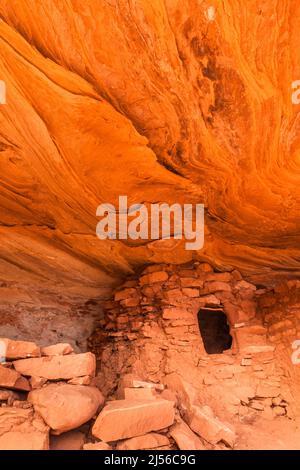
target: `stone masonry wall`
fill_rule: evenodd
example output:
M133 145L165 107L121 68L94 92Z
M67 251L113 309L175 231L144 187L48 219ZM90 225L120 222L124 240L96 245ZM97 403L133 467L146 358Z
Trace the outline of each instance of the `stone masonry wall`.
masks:
M266 291L259 299L258 304L264 323L268 330L268 338L270 342L276 344L280 347L285 347L279 345L289 344L300 337L300 281L292 280L277 286L273 289Z
M99 381L106 386L103 392L106 396L114 396L118 391L120 378L127 374L133 374L143 380L166 383L178 392L183 382L192 388L195 403L204 404L208 403L221 418L229 419L234 415L246 420L253 418L253 413L264 413L268 418L277 415L288 415L287 403L292 404L293 400L283 370L277 366L274 355L276 346L269 342L260 309L257 309L257 300L266 293L244 280L239 272L215 272L211 266L205 263L196 263L182 266L164 265L148 266L140 275L128 280L116 290L114 297L105 304L105 318L90 340L90 345L99 360ZM232 347L221 354L206 354L198 324L198 311L204 307L221 307L227 316L231 335L233 339Z
M199 329L197 315L201 307L210 306L223 306L229 322L233 339L233 349L238 348L239 333L236 327L244 326L255 319L256 307L254 295L256 287L245 282L237 271L221 273L215 273L209 264L195 264L179 267L166 265L150 266L146 268L138 279L133 279L126 282L115 292L114 299L105 304L106 314L102 324L109 339L120 350L126 340L126 352L137 349L141 350L137 357L147 356L147 350L151 349L148 359L142 366L146 375L145 379L160 379L167 368L168 356L174 356L178 353L185 358L184 362L190 363L196 366L202 355L206 355ZM134 367L139 368L137 362Z
M260 295L258 299L258 308L264 325L267 330L267 337L269 342L275 346L275 354L276 362L281 368L291 388L291 393L295 402L299 401L298 397L300 386L300 366L299 362L300 354L300 349L295 342L300 340L300 282L297 280L291 280L278 285L272 289L267 290Z

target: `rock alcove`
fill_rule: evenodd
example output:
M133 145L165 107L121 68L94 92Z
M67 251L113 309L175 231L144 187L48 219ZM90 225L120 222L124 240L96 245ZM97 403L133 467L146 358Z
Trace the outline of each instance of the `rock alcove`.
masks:
M125 0L39 0L32 9L32 0L0 0L0 81L5 83L6 99L0 102L0 338L12 341L13 352L0 371L0 408L0 447L19 445L46 448L55 446L102 448L186 448L185 435L190 448L244 447L299 446L299 369L291 358L297 351L292 346L300 336L299 175L299 107L291 102L292 83L299 78L300 50L298 46L300 3L287 0L259 1ZM179 240L98 240L96 236L96 209L102 202L116 205L120 195L127 195L129 204L164 202L170 204L205 204L205 242L204 249L190 253ZM230 329L223 323L227 346L208 353L197 315L208 307L225 312ZM68 396L76 409L86 412L75 422L68 420L73 411L57 410L54 417L67 418L56 427L50 415L34 421L36 412L48 400L47 387L65 387L56 393ZM132 435L114 434L113 409L121 424L125 413L120 400L150 400L155 396L160 402L145 409L142 436L137 429L135 409L130 408ZM89 395L102 414L90 440L94 407L89 405ZM10 436L5 425L18 410L18 425ZM58 376L53 351L65 365L63 376ZM35 360L29 367L12 363L25 360ZM228 429L226 422L232 423L236 431ZM26 441L25 436L35 436L32 442ZM62 431L61 439L53 434Z

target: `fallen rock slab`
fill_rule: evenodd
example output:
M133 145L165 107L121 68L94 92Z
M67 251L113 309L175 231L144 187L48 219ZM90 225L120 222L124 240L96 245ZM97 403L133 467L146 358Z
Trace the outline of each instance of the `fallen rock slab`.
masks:
M91 385L92 380L91 376L86 376L82 377L76 377L68 381L69 384L78 385Z
M103 403L104 399L101 393L97 388L87 386L63 384L51 384L41 389L30 392L28 396L28 401L32 403L36 412L37 410L51 429L53 434L60 434L75 429L88 421L94 416L98 409Z
M12 369L7 368L0 365L0 387L6 388L14 390L26 391L30 391L31 388L29 383L27 379L26 378L21 376L18 372Z
M197 399L198 392L191 384L186 382L178 373L172 373L164 377L164 383L168 389L172 391L176 394L178 401L179 408L182 414L183 414L190 409L192 405Z
M105 406L98 417L92 429L92 433L95 437L104 441L109 442L143 435L152 431L156 431L168 427L173 424L175 415L173 403L169 401L160 399L141 401L131 400L121 400L113 401Z
M147 382L142 380L133 374L126 374L120 379L117 394L117 398L120 399L124 399L125 397L125 388L147 389L151 389L154 393L155 390L160 391L164 390L165 386L163 384L159 383L151 382Z
M156 399L152 388L125 388L124 391L125 399L128 400L143 400L141 401L147 400Z
M117 450L149 450L154 449L160 447L167 446L170 444L169 440L166 436L156 433L150 433L145 435L132 438L119 443L118 442Z
M58 344L52 345L45 347L42 348L41 351L42 356L54 356L67 355L73 353L74 351L73 347L70 344L66 343L60 343Z
M188 451L197 450L205 450L205 447L199 438L189 427L185 422L181 421L181 422L175 424L170 430L170 435L175 441L180 450L190 450Z
M30 357L38 357L41 355L41 351L39 347L33 342L21 341L12 340L7 338L0 338L0 357L4 358L8 360L20 359Z
M76 377L89 376L94 376L96 368L96 361L94 353L87 352L87 353L67 355L65 356L53 356L29 359L18 360L13 363L16 370L20 373L26 376L36 376L45 378L49 380L71 379Z
M13 407L6 407L4 408L0 408L0 450L49 450L49 429L40 416L35 414L32 409L21 409Z
M212 444L216 444L220 442L224 442L227 445L232 448L235 444L236 438L235 432L213 415L212 411L208 406L200 407L193 404L190 415L188 419L188 424L191 429L197 434L201 437L208 442Z
M141 380L138 376L129 373L122 376L119 383L121 384L124 389L126 387L131 388L155 388L160 385L159 384L152 382L148 382Z
M30 384L32 389L37 389L42 387L47 381L47 379L40 377L36 377L32 376L29 380Z

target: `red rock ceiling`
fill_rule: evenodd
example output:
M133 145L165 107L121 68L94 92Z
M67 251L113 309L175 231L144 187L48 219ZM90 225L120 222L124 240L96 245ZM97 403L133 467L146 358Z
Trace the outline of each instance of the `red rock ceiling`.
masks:
M300 49L298 45L300 13L300 3L295 0L222 0L67 0L0 0L0 77L7 85L7 105L0 105L0 238L0 278L7 283L42 284L47 291L51 285L86 295L104 290L120 275L148 262L186 262L192 257L208 260L221 269L236 267L251 278L261 282L270 282L275 276L300 275L299 222L300 192L299 188L300 140L299 106L292 105L290 84L300 78ZM206 203L206 239L204 249L194 254L184 250L183 244L175 248L169 243L126 244L119 241L99 241L95 234L97 206L102 202L116 203L119 194L127 194L130 202L175 202Z

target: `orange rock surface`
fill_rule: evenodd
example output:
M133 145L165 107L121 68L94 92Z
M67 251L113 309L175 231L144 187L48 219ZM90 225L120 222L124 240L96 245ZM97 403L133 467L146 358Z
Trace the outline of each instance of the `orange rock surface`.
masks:
M130 202L204 203L206 208L206 239L204 249L194 255L222 268L237 267L250 277L263 280L287 273L299 274L299 107L291 104L292 82L300 78L300 50L298 46L299 4L286 0L241 2L237 0L211 1L147 0L74 0L62 3L58 0L36 0L33 8L31 0L2 0L0 6L0 77L7 85L7 104L0 106L1 191L0 196L0 278L7 282L21 281L30 286L46 283L48 289L59 284L59 291L90 297L104 293L116 278L147 262L184 262L193 255L182 246L172 247L172 243L152 242L135 243L98 240L95 235L97 205L103 202L117 204L118 195L127 194ZM15 295L24 300L24 291L17 285Z

